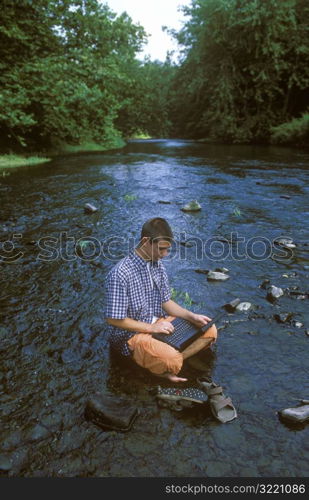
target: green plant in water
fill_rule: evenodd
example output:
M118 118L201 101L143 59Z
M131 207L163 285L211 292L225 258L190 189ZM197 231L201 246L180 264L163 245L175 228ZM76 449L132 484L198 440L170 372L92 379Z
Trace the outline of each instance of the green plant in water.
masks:
M188 307L192 305L193 301L187 292L185 292L184 301L184 305Z
M79 247L82 251L84 248L87 248L89 242L87 241L83 241L79 242Z
M186 292L177 291L175 288L171 288L171 299L174 300L182 302L185 307L190 307L193 303L193 301L189 294Z
M124 200L129 202L131 201L135 201L133 200L137 199L137 196L133 194L127 194L124 196Z
M233 211L233 213L236 217L240 217L242 215L240 209L237 207L235 207Z

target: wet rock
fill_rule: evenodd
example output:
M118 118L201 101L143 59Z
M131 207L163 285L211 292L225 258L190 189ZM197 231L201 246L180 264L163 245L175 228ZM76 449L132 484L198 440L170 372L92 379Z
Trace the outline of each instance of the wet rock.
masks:
M65 364L76 362L80 360L79 352L78 354L74 349L68 348L69 349L65 349L61 355L62 362Z
M98 208L97 208L93 205L89 203L87 203L84 205L84 209L85 213L93 213L98 211Z
M231 464L226 462L214 461L214 459L211 463L207 463L206 472L207 470L207 476L210 477L226 477L231 475Z
M8 471L11 470L12 466L12 463L8 455L1 454L0 457L0 470L4 471Z
M286 248L292 249L296 248L296 244L293 242L292 238L278 238L274 240L274 244L278 246L280 246Z
M56 412L56 414L53 410L53 412L41 418L41 423L44 427L51 428L59 427L61 425L62 421L62 415Z
M298 296L303 296L301 297L307 298L308 294L307 292L301 291L297 289L299 287L296 287L292 288L288 288L287 290L289 294L289 295L293 296L297 296L295 297L298 298Z
M38 352L36 346L32 344L31 344L23 347L21 353L23 354L21 355L32 357L38 356Z
M285 323L289 321L293 316L293 313L288 312L290 313L275 314L274 317L277 321L277 322L281 323Z
M34 441L38 441L42 440L46 438L50 435L50 431L41 425L40 424L36 424L29 432L28 435L29 440Z
M230 270L224 267L220 268L216 268L215 271L217 272L226 273L230 272L228 271Z
M230 302L224 305L223 308L228 312L233 313L236 309L236 307L240 304L240 300L238 297Z
M153 437L145 434L140 434L139 439L137 436L129 435L124 444L125 449L134 457L151 456L156 449L158 445L156 441Z
M294 324L295 327L299 328L303 327L303 323L299 322L300 321L295 321Z
M286 273L282 275L282 277L293 278L293 277L297 277L297 272L292 272L290 273Z
M268 289L270 286L270 280L268 279L266 279L258 286L263 289Z
M287 195L280 195L280 198L287 199L289 200L290 198L291 200L291 196Z
M190 202L180 209L183 211L186 212L195 212L200 211L202 207L201 206L197 201L198 200L194 200Z
M171 204L173 203L169 201L159 200L158 199L158 203L163 204Z
M206 274L206 276L209 272L209 270L199 269L195 269L195 272L202 274Z
M249 302L243 302L239 303L236 307L236 311L237 310L241 312L244 312L249 310L252 306L253 305Z
M270 301L278 300L277 299L284 295L284 293L282 289L273 285L272 284L268 290L267 297Z
M70 452L71 451L81 448L85 440L85 436L83 432L82 431L81 433L79 428L75 428L71 430L66 430L66 431L61 437L57 445L57 453L61 454Z
M309 338L309 329L306 329L305 333Z
M71 454L64 458L57 461L56 465L57 467L56 471L57 477L82 477L84 472L85 466L82 456L74 456ZM45 472L44 475L50 475Z
M12 432L5 437L2 438L2 449L6 451L9 450L16 448L19 446L22 440L22 434L20 430L17 430Z
M29 456L29 450L26 448L20 448L18 449L13 451L11 455L12 467L12 472L14 475L18 474L21 470L25 468L28 462Z
M301 422L299 423L305 422L309 420L309 404L303 404L300 406L296 407L292 407L281 410L278 413L281 419L285 421L295 422L296 423Z
M212 281L224 281L230 278L227 274L219 272L213 271L209 271L208 275L207 276L207 280Z

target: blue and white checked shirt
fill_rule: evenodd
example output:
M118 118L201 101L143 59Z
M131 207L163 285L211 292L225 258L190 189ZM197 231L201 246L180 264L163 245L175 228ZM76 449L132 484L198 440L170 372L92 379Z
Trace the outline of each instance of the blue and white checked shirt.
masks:
M168 279L164 265L161 261L148 263L133 251L128 256L119 261L107 275L106 288L106 304L104 314L104 318L123 319L128 317L138 321L152 323L153 317L159 317L166 316L162 308L162 304L170 299L171 295ZM132 355L127 342L135 333L120 329L109 324L108 329L110 345L119 353L125 356Z

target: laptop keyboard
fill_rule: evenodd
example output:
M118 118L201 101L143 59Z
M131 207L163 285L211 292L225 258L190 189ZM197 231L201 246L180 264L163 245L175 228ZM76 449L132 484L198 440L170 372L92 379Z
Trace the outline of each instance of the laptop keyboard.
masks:
M199 329L193 325L189 322L181 318L177 318L171 322L175 328L173 333L169 334L154 334L153 337L159 340L161 340L170 345L176 347L174 348L179 348L182 344L194 335Z
M161 333L153 334L153 337L158 340L162 341L170 345L176 349L182 351L189 345L205 331L222 318L226 314L223 310L222 312L220 312L210 321L205 326L201 328L201 330L193 325L189 321L179 318L177 318L171 322L175 328L173 334L165 334Z
M199 329L195 327L194 327L191 323L181 318L176 318L172 323L175 329L173 333L169 335L168 334L169 339L178 344L179 341L187 339L189 337L193 334Z

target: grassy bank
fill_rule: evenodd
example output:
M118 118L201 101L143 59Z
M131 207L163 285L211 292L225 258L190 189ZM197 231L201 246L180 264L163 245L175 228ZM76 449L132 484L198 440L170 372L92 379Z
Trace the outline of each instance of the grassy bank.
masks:
M118 149L124 147L126 143L120 138L117 139L104 144L99 144L91 141L82 143L78 145L63 144L59 144L53 148L53 150L47 152L48 156L54 157L60 154L73 154L87 152L102 152L114 149ZM6 154L4 155L0 155L0 169L32 165L49 162L52 158L40 156L26 156L11 154Z
M80 144L76 145L72 145L63 143L59 143L59 144L55 146L54 151L50 152L51 155L58 154L72 154L86 152L102 152L114 149L119 149L125 146L126 144L122 138L117 137L112 140L106 142L102 144L99 144L92 141L85 141Z
M19 155L9 154L5 154L7 155L0 155L0 169L5 168L10 168L22 166L33 165L43 163L50 161L50 158L36 156L26 157Z
M145 140L152 139L152 136L151 136L147 134L141 133L137 133L139 134L135 134L131 137L129 138L132 139L141 140Z

